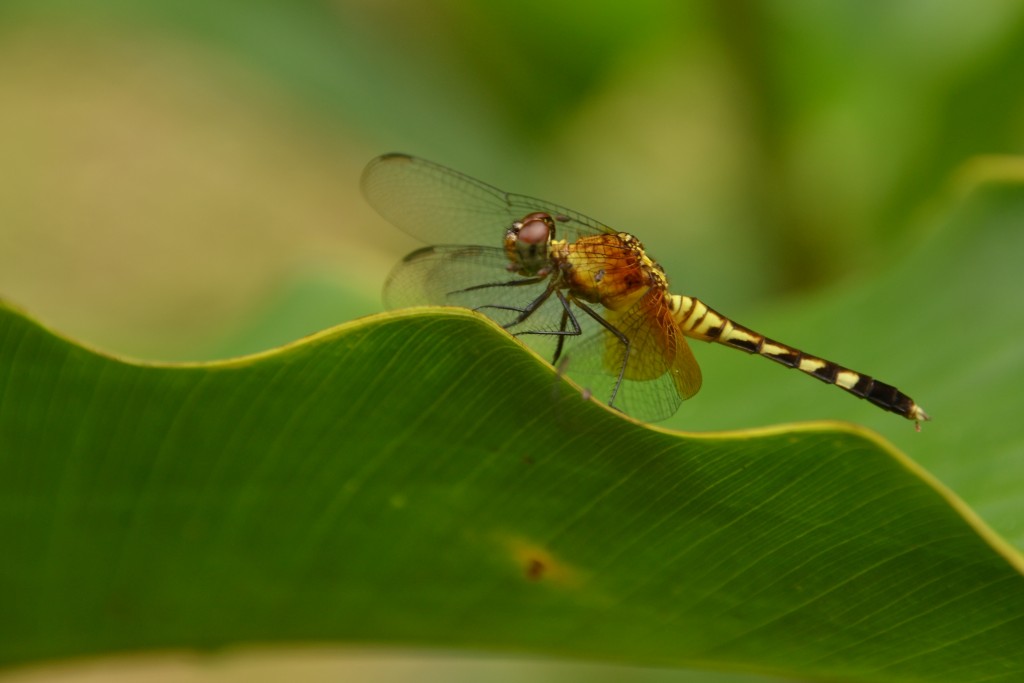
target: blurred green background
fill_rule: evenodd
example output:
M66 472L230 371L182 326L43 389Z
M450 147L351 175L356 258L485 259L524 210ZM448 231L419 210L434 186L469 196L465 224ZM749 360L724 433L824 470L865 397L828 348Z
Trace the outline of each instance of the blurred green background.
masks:
M765 327L774 312L829 288L869 278L908 252L933 222L970 158L1024 151L1024 4L1010 0L971 2L656 2L613 3L345 1L238 1L0 0L0 295L62 332L110 351L151 359L207 359L267 348L380 309L379 291L387 272L416 243L372 213L358 194L362 166L379 152L404 151L440 162L511 191L545 197L637 235L668 271L674 290L700 298L754 327ZM666 673L562 667L509 674L518 679L669 680ZM674 673L670 680L766 680ZM451 664L441 664L437 680L456 680ZM488 666L489 675L502 681L502 666Z

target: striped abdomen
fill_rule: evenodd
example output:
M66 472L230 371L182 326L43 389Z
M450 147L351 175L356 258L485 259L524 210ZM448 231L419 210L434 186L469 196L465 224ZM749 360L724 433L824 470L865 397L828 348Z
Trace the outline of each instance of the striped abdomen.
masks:
M726 318L695 298L679 295L672 295L669 302L673 317L685 335L696 339L718 342L747 352L759 354L791 368L795 368L824 382L835 385L884 409L916 421L929 420L928 416L911 398L892 386L876 380L871 377L840 366L835 363L810 355L765 337Z

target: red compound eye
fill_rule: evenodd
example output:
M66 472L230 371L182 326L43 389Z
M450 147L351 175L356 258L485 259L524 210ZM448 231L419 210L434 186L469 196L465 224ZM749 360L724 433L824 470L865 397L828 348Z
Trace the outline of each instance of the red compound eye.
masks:
M518 232L518 241L532 245L547 243L552 231L552 219L547 214L539 213L535 213L527 216L523 219L521 227Z

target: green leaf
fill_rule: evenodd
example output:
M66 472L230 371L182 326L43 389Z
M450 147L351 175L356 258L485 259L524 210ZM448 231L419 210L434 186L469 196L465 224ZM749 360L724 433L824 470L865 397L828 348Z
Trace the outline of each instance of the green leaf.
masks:
M842 680L901 681L1012 681L1024 674L1024 561L963 502L912 461L866 429L827 422L707 435L673 433L637 424L582 396L541 360L478 315L456 310L424 309L358 320L277 350L227 362L178 365L137 364L97 353L54 335L14 310L0 309L0 583L0 660L5 664L138 649L211 648L242 642L338 641L533 653L644 664L708 666ZM927 315L947 315L946 334L912 348L923 374L955 353L954 382L924 383L939 415L920 436L898 418L878 413L904 430L918 460L944 468L947 482L975 482L985 469L999 463L1011 482L1021 477L1008 424L981 434L989 409L1020 379L1020 361L983 352L1013 342L1002 336L1020 321L1016 310L994 319L956 309L954 262L973 272L980 257L987 273L961 296L983 300L985 283L1003 282L1024 208L1019 186L986 192L934 238L926 264L916 261L879 284L883 291L931 264L932 278L898 290ZM1020 496L987 498L975 488L979 503L1002 502L986 515L1006 532L1020 515ZM955 396L969 384L979 405L956 410ZM847 312L873 299L851 295L840 300ZM968 322L992 324L996 335L979 334ZM1011 375L994 372L994 364L1007 359ZM983 314L996 303L977 300ZM734 354L736 365L756 363Z

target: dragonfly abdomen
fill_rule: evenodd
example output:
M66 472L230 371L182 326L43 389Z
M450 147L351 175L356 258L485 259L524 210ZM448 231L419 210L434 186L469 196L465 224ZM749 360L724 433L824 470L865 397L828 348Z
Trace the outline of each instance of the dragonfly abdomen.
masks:
M674 318L685 335L705 341L716 342L753 354L761 355L788 367L797 369L823 382L837 386L884 409L916 421L929 420L928 416L911 398L892 386L827 360L816 357L784 344L777 342L732 321L693 297L672 295L669 304Z

